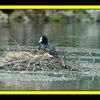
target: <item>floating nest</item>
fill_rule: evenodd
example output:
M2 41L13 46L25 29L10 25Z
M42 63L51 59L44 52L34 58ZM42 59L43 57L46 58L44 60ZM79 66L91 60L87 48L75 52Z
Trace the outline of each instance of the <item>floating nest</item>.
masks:
M8 51L10 52L5 52L2 58L1 57L0 66L0 70L9 71L34 71L45 70L43 71L48 70L59 70L66 69L71 70L80 71L80 64L76 61L72 62L74 61L70 61L64 60L64 57L62 57L64 56L55 58L47 52L41 51L28 52L26 51Z

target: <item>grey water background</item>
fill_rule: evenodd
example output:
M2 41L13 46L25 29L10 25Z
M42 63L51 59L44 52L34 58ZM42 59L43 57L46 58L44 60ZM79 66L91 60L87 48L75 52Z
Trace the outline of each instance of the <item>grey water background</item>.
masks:
M0 49L12 49L14 45L15 46L16 46L16 42L14 41L15 39L20 46L24 46L27 49L29 49L29 45L32 48L38 46L38 41L40 37L40 36L44 35L48 36L50 42L52 42L56 47L71 48L71 50L74 50L74 48L82 48L99 50L100 48L100 23L68 23L70 24L64 23L55 23L51 22L49 23L39 22L35 22L34 20L34 22L26 24L27 23L20 23L16 22L9 26L8 26L5 24L0 24ZM64 81L66 80L58 81L48 81L50 80L43 81L41 80L42 81L35 80L37 81L31 80L25 80L25 78L27 78L27 76L25 77L24 75L24 79L24 80L18 80L14 79L17 77L14 77L10 79L6 79L6 73L5 76L1 74L0 83L0 90L100 90L100 78L98 77L81 77L80 80L72 80ZM34 76L35 75L31 76L34 77ZM10 38L12 37L13 39Z

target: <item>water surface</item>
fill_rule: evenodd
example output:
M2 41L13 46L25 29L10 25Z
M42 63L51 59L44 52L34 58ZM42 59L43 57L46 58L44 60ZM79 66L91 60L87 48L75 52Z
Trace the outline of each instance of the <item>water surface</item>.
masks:
M38 41L41 35L47 35L49 39L50 42L54 43L54 44L57 48L58 51L60 47L69 51L74 51L81 52L82 49L84 53L87 50L92 51L97 53L97 55L95 56L99 57L100 51L100 27L99 23L68 23L70 24L64 23L51 23L38 22L34 21L34 22L26 24L27 23L20 23L16 22L13 24L9 26L8 26L4 24L0 24L0 47L1 51L4 50L13 49L15 46L16 48L15 49L19 49L19 44L22 48L22 45L25 49L29 50L30 49L32 50L35 46L35 49L38 45ZM88 76L79 76L74 78L74 81L72 77L68 80L66 79L70 77L68 76L65 77L61 76L58 80L52 76L49 77L49 78L47 76L43 76L44 80L34 80L32 79L35 79L31 77L35 77L36 78L38 76L30 75L23 75L6 73L4 74L1 73L0 78L0 90L100 90L100 78L94 74L92 72L92 75ZM45 80L46 78L51 79L52 80ZM21 77L21 81L20 79L19 77ZM99 67L99 62L98 65ZM52 79L53 77L53 81Z

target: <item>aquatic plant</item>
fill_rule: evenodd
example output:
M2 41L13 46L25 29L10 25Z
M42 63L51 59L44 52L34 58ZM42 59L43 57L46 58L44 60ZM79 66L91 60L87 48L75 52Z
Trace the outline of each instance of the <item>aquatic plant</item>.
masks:
M50 56L47 52L41 51L42 52L38 51L31 52L23 50L24 51L6 51L3 55L0 61L0 70L7 71L33 71L33 72L41 70L44 71L48 71L52 70L59 71L66 69L70 71L85 71L83 70L87 67L82 65L84 64L81 61L81 57L80 55L75 53L76 52L69 52L63 51L62 54L64 55L60 56L58 54L58 58L51 58L51 54ZM88 52L90 53L88 53L92 58L93 59L91 63L92 63L93 66L95 62L95 60L92 54L93 53ZM85 53L84 57L88 56Z
M59 14L56 14L52 16L50 20L52 22L57 22L55 23L64 22L64 18Z
M56 50L59 50L58 55L58 57L53 58L52 55L51 55L47 52L43 51L33 50L33 46L32 49L28 50L26 50L26 48L22 46L12 37L9 38L12 40L13 40L17 47L15 49L9 48L6 50L2 52L2 56L0 58L0 71L8 72L7 71L13 72L18 71L16 72L28 71L26 72L30 71L34 73L34 72L39 71L45 71L43 72L52 71L58 71L65 70L72 71L83 72L87 70L89 70L91 69L86 66L86 62L84 63L83 64L82 60L87 58L90 57L91 57L91 61L89 62L92 64L92 68L93 67L95 63L95 59L93 55L94 54L96 53L91 51L92 50L84 51L79 52L78 48L77 48L74 50L72 50L64 48L60 49L60 48ZM80 45L81 44L75 43L76 45Z

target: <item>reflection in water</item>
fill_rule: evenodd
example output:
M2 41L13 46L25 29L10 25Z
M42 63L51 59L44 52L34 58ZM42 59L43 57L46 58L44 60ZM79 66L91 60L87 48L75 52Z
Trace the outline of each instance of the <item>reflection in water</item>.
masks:
M27 24L23 23L16 23L18 22L14 23L16 25L11 25L13 26L9 28L10 32L10 34L9 35L15 39L20 45L34 45L32 46L37 45L39 38L43 33L44 25L45 24L36 22ZM9 43L13 44L12 43L14 42L10 39Z
M81 80L72 81L74 80L66 81L21 81L15 80L11 79L13 80L1 81L0 84L0 90L100 90L100 79L97 77L93 78L95 79L93 81L91 76L89 79L88 77L84 77L86 78L82 78Z
M84 47L89 47L92 48L90 47L95 48L100 48L98 41L99 42L98 36L99 38L99 30L100 32L99 28L100 28L98 24L90 24L92 25L87 25L89 26L85 27L84 31L84 35L82 36L85 36L81 39L81 43L82 43Z
M38 81L4 81L4 83L2 82L4 84L0 85L0 89L3 90L47 90L52 86L51 83L53 82L49 82L45 81L47 82L42 81L44 82Z
M38 45L38 41L41 35L47 35L50 41L54 43L55 45L65 47L80 47L91 48L100 49L100 33L100 27L99 23L92 24L82 23L75 23L71 24L61 23L45 23L42 21L37 21L36 19L36 21L29 23L28 24L24 23L15 22L11 25L8 27L4 27L1 23L0 26L0 48L2 48L8 46L16 45L16 40L22 47L22 45L29 46L36 46ZM96 77L95 77L93 81L91 77L90 79L82 78L81 80L67 81L20 81L16 80L12 81L6 81L0 80L0 90L100 90L100 79ZM14 38L15 40L15 41L13 40Z
M9 28L5 27L3 27L0 23L0 46L13 45L17 44L9 37L13 37L20 45L29 45L34 46L38 45L38 43L39 37L43 35L43 34L48 36L49 40L54 43L54 44L58 46L71 47L79 47L94 48L98 49L100 48L99 43L100 34L99 36L100 28L100 24L99 26L96 22L95 24L79 23L68 24L64 23L45 23L41 21L35 21L27 24L25 23L14 22Z

